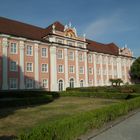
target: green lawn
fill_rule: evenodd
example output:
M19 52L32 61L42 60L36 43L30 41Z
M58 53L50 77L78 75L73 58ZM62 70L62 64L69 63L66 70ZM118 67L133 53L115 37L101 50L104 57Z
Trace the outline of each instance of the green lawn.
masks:
M7 136L12 135L16 135L21 132L20 131L31 128L32 127L40 123L42 123L48 121L52 121L54 120L63 118L76 113L85 111L92 110L98 108L114 103L119 102L119 100L103 99L92 98L84 97L62 97L56 100L51 103L34 107L22 108L14 108L0 109L0 136L2 136L6 135Z

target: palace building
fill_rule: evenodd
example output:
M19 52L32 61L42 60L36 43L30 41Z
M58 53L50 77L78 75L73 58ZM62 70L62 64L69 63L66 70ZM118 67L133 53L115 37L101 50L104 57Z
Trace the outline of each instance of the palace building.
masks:
M0 90L13 90L36 89L42 89L50 91L59 91L64 90L68 87L78 87L97 86L101 86L110 85L109 79L121 78L125 82L123 83L130 82L130 78L129 71L134 59L131 50L126 47L120 48L113 43L105 44L97 42L92 40L86 39L85 35L81 36L78 35L76 29L68 25L64 25L59 22L55 22L51 25L46 28L42 28L24 23L12 20L6 18L0 17Z

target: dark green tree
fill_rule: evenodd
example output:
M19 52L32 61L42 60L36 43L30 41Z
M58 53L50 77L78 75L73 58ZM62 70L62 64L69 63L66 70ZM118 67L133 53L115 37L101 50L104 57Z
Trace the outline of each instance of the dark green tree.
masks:
M130 73L132 81L136 82L140 82L140 57L138 57L134 62L131 67Z

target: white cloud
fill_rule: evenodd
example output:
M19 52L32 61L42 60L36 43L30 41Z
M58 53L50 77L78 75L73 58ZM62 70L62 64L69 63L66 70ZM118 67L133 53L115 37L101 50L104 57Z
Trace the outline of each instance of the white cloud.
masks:
M113 34L120 33L132 30L133 28L127 25L121 16L120 12L116 13L118 14L113 14L110 16L105 18L101 18L91 22L92 23L88 24L86 29L85 32L87 36L87 37L92 38L94 37L95 40L95 38L97 39L103 36L105 37L108 33L109 35Z

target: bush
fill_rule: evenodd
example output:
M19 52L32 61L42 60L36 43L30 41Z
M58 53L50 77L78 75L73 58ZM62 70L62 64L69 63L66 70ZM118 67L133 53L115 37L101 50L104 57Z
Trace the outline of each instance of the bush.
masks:
M126 114L130 111L132 110L140 107L140 97L136 97L138 98L131 99L124 102L118 103L108 106L98 109L74 115L75 116L65 118L65 119L55 121L55 122L48 123L44 124L40 124L40 125L27 132L25 132L18 136L18 139L21 140L40 140L44 139L49 140L63 140L61 139L68 140L72 140L76 138L80 135L84 133L88 130L92 128L98 128L102 126L105 123L109 121L113 120L118 117Z
M124 93L133 93L137 92L135 93L140 93L140 84L136 84L134 85L125 85L117 87L110 86L96 87L84 87L80 88L82 87L78 88L67 88L66 91L70 91L81 92L92 92L97 93L101 92L104 93L102 92L109 93L121 93L119 92Z
M33 97L19 98L4 98L0 99L0 108L15 107L24 106L28 106L40 104L46 103L50 102L54 100L52 96L53 95L44 95L46 96L37 97L39 98Z
M70 96L85 97L89 97L100 98L115 99L127 99L129 94L115 93L99 93L85 92L77 92L73 91L75 92L63 92L62 91L61 96Z

